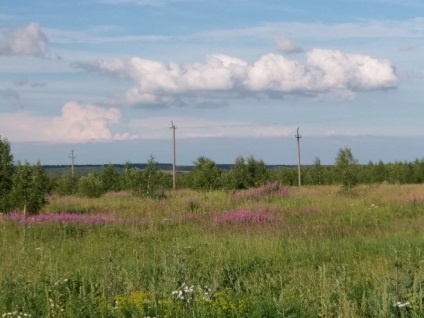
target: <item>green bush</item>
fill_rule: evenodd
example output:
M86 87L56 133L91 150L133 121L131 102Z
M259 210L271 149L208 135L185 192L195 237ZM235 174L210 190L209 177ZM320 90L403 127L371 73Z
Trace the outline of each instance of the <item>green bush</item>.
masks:
M190 173L191 187L195 189L202 190L210 190L219 189L221 186L221 171L218 167L215 162L207 158L202 156L197 159L194 163L193 169Z
M9 201L9 193L12 187L13 163L13 157L10 152L10 144L7 139L2 139L0 135L0 211L5 211L9 210L10 206Z
M60 177L60 178L56 179L56 183L54 189L55 192L60 195L73 195L77 193L78 187L78 177L74 176L70 173L67 173Z
M105 193L103 184L101 180L98 175L94 173L91 173L86 176L81 177L78 181L77 186L77 192L79 196L81 196L93 198L99 197L103 194Z
M27 161L24 165L19 162L12 177L12 188L10 194L10 199L13 208L19 209L28 214L36 214L47 202L46 196L50 190L50 180L39 163L36 165L30 165Z

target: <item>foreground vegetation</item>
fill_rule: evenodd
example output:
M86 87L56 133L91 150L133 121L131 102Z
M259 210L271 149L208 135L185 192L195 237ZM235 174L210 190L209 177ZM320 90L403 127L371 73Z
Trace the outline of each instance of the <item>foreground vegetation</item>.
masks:
M100 198L51 195L39 215L22 218L22 214L4 214L0 223L0 312L5 317L29 316L34 317L420 317L424 315L424 265L423 261L424 185L379 185L359 186L347 195L337 186L314 186L290 189L276 183L253 189L237 191L205 191L181 190L166 193L162 198L140 197L127 192L109 192Z

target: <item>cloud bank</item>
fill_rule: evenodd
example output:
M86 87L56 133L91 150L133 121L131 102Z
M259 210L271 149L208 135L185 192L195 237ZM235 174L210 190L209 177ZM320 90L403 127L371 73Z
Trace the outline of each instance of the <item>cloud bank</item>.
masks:
M44 117L31 114L27 112L8 114L0 114L0 119L1 135L7 136L10 141L17 142L54 142L75 143L91 141L107 141L132 139L135 137L127 133L122 134L116 133L112 133L111 125L119 122L121 114L116 108L105 109L89 104L84 104L76 102L68 102L62 108L61 116L53 117Z
M0 36L0 55L21 56L26 56L45 57L48 52L48 39L42 31L39 23L29 23L28 25L22 28L9 29L1 31Z
M167 63L135 57L128 60L120 59L112 59L98 60L92 63L74 63L74 67L97 72L131 80L134 84L124 94L118 102L130 105L144 106L159 105L166 106L180 103L201 96L205 99L228 98L243 98L247 96L264 96L274 98L282 98L286 95L302 95L313 96L336 93L340 96L347 96L351 98L358 92L392 88L396 87L398 79L394 68L388 60L376 59L367 55L355 54L348 54L337 50L314 49L306 53L306 59L305 63L277 54L270 53L262 56L252 64L241 59L221 54L208 55L204 63L194 63L186 65L180 65L172 62Z

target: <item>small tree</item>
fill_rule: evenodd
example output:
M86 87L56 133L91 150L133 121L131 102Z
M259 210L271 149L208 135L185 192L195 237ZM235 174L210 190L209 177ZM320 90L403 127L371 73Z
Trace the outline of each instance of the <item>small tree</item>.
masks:
M90 173L86 176L82 176L78 181L77 186L77 191L78 195L85 197L95 198L99 197L105 193L104 188L104 187L101 180L97 174L95 173Z
M13 157L10 150L10 144L7 139L2 139L0 135L0 211L7 211L10 207L9 196L12 186L13 164Z
M132 163L126 162L125 161L122 172L120 175L120 188L123 190L132 190L132 178L131 176L134 169L133 168L131 164Z
M56 179L56 182L54 190L57 194L62 195L73 195L77 193L78 185L78 178L77 176L73 176L72 173L67 173Z
M119 173L112 164L108 164L110 165L103 166L98 172L98 176L100 179L102 183L104 192L113 191L119 191L121 188L120 179L120 175Z
M269 180L270 180L270 176L265 164L262 160L257 160L252 156L248 157L247 161L241 156L237 157L233 166L229 172L225 176L225 187L229 189L233 189L238 190L245 189L256 186Z
M10 197L13 207L22 210L24 214L35 214L47 203L46 196L50 189L50 183L47 175L39 162L35 165L30 165L27 161L22 165L19 161L12 178L12 188L10 193Z
M233 166L227 174L226 172L225 179L225 186L227 189L236 190L247 189L249 186L247 178L248 178L247 169L245 160L242 156L238 156L240 157L237 157Z
M209 190L218 189L221 185L221 171L218 167L214 161L205 157L201 156L194 163L193 169L190 173L191 179L191 185L194 189L205 190Z
M311 173L312 183L315 185L319 185L323 184L323 177L324 173L323 168L321 164L321 159L320 161L319 157L316 157L313 165L311 168Z
M340 149L336 158L335 165L336 180L341 183L343 191L348 192L352 190L353 188L357 186L358 182L358 165L357 161L353 156L350 148L345 147Z
M129 185L131 190L133 194L140 197L152 197L157 198L163 196L163 182L165 178L158 168L157 163L154 159L151 155L144 169L142 170L135 168L127 168L124 172L126 183Z
M252 156L251 156L247 158L247 161L246 166L248 181L247 179L248 187L258 186L257 185L268 182L270 178L270 177L269 173L263 160L257 160Z

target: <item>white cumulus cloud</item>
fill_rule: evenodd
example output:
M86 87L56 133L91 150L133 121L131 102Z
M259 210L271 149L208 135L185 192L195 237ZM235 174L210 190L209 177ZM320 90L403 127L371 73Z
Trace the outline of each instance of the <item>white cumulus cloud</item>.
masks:
M40 24L36 23L30 23L26 26L21 28L9 29L1 31L0 40L0 55L25 56L45 57L48 52L48 39L41 29Z
M193 63L186 65L182 65L170 62L166 63L135 57L128 60L118 59L99 60L92 63L75 63L73 66L91 71L96 71L132 80L133 84L123 95L121 102L131 105L144 106L158 105L167 106L183 100L185 104L192 103L201 96L204 100L208 99L212 100L225 97L238 98L243 98L249 95L276 97L282 97L289 94L315 96L322 94L333 93L340 97L347 96L351 98L358 92L372 90L392 88L396 87L398 79L394 68L388 60L378 59L363 54L349 54L336 50L314 49L306 53L306 63L277 54L270 53L262 56L252 64L241 59L221 54L209 55L204 63Z
M25 142L29 141L50 142L65 142L74 143L92 141L105 141L134 139L136 137L128 133L113 133L111 125L119 123L121 115L120 111L114 108L106 109L89 104L85 104L76 102L68 102L62 108L62 112L60 116L52 117L45 117L26 112L6 114L0 114L0 125L2 128L1 134L13 142Z

